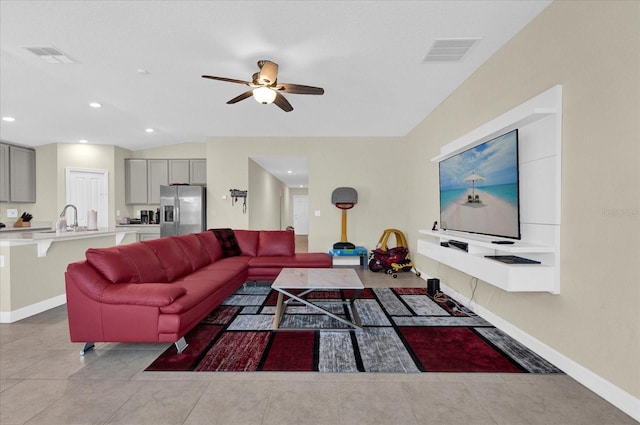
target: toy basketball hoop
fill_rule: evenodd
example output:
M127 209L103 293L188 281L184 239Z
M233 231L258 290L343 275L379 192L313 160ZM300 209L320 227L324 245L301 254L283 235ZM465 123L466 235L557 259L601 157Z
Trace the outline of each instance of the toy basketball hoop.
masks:
M355 249L355 245L347 241L347 210L353 208L357 203L357 199L358 197L357 192L354 188L346 187L341 187L333 190L331 201L334 205L342 211L342 220L341 237L340 242L335 243L333 247L335 249Z

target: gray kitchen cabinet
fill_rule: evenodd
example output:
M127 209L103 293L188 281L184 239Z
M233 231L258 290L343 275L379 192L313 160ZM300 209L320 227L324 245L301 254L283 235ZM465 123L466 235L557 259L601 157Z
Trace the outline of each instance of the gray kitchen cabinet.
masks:
M171 184L188 184L190 181L190 159L168 159L169 176L168 183Z
M168 185L169 180L168 177L168 160L157 160L147 160L148 172L148 204L160 204L160 186L164 185Z
M189 183L193 185L207 185L207 174L206 159L189 159L190 168Z
M0 202L8 202L10 194L9 183L9 176L10 178L9 169L9 146L5 144L0 144Z
M9 200L12 202L36 202L36 153L34 149L25 148L9 145Z
M141 204L146 205L148 202L148 193L147 160L143 159L125 159L125 204Z
M172 184L183 184L206 185L206 159L125 159L125 204L153 205L160 203L160 186Z

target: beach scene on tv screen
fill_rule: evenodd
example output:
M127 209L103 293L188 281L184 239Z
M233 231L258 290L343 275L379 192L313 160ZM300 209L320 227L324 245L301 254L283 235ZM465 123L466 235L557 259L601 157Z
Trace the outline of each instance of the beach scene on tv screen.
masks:
M440 190L441 228L515 238L519 238L517 130L511 132L440 162Z

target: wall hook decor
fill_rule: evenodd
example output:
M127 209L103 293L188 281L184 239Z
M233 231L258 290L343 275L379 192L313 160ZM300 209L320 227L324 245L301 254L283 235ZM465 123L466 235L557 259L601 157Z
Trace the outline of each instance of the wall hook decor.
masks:
M236 189L230 189L231 198L233 206L237 201L238 203L238 198L243 198L243 206L242 210L244 214L246 214L247 206L247 195L248 191L244 190L244 191Z

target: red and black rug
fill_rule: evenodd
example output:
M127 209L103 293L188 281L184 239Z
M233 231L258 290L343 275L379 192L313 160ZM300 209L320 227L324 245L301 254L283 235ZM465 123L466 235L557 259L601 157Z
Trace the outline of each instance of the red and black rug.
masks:
M363 331L305 330L304 327L341 328L344 324L305 306L289 306L280 326L301 328L300 331L275 331L271 330L277 295L268 286L245 286L235 293L185 336L189 346L180 355L172 345L145 370L152 371L291 371L400 373L421 372L544 373L562 373L560 370L484 320L463 308L434 301L423 288L386 288L364 289L356 303L363 325ZM350 291L334 291L314 291L313 297L327 301L323 306L339 316L350 317L349 305L329 301L349 299Z

